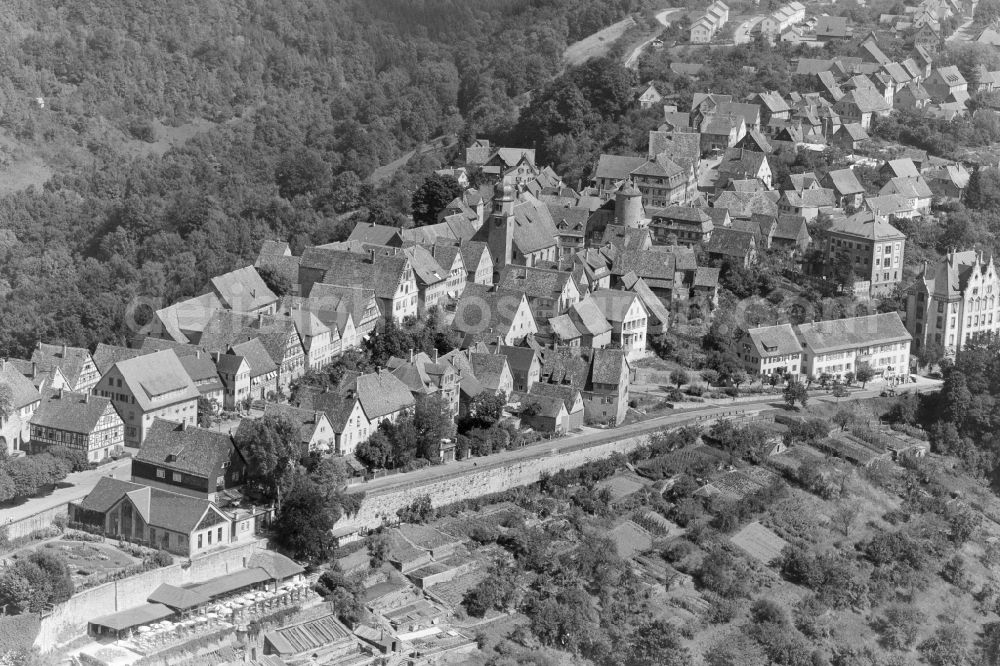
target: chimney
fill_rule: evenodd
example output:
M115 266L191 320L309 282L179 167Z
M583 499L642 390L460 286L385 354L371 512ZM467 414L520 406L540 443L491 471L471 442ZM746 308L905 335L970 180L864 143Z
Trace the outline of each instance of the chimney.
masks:
M435 348L434 355L434 362L437 363L438 361L438 356L439 352L438 352L437 348Z
M414 357L414 350L411 346L410 353L410 363L413 363Z
M498 335L497 338L497 343L496 354L500 354L501 350L502 342L502 337Z
M213 361L217 363L220 359L220 354L218 351L215 351L211 352L211 357Z
M59 390L59 399L63 399L64 395L64 389L62 386Z
M322 414L320 411L315 411L314 416L314 420L317 424L320 422Z
M196 359L200 359L201 357L201 351L200 349L196 349L195 352Z
M31 362L31 371L32 377L33 379L37 377L37 367L35 362Z
M374 263L375 256L375 252L376 252L374 248L368 250L369 258L370 263Z

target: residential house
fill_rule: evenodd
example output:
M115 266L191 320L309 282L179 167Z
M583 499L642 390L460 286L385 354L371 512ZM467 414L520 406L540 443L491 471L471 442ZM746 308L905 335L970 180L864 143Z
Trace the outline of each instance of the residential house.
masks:
M392 374L408 388L415 400L419 401L429 396L437 396L448 406L453 417L459 414L460 388L461 377L459 370L444 358L439 358L435 350L434 359L424 352L414 353L412 349L409 360L393 357L389 359L387 365Z
M52 366L46 369L39 368L38 364L32 362L28 360L10 358L6 361L12 364L21 374L33 384L38 391L49 389L57 390L61 388L68 388L68 383L62 375L61 370L56 366Z
M657 244L669 245L678 244L689 246L706 242L710 239L715 225L711 217L706 209L684 206L670 206L663 208L653 208L648 211L651 221L649 227Z
M253 266L248 266L210 279L210 288L224 308L241 312L256 314L273 314L277 308L278 297L271 291Z
M864 142L870 140L868 133L860 123L847 123L840 126L832 136L831 143L845 151L852 152L858 150Z
M752 377L768 377L776 375L793 379L799 375L802 357L802 347L791 325L787 324L752 328L744 332L735 343L735 353L742 362L747 373Z
M901 375L905 377L909 370L909 351L912 337L896 312L800 324L797 328L797 335L802 346L802 375L817 377L827 373L839 381L849 372L855 372L861 364L866 363L879 377L888 378Z
M208 353L197 350L192 354L177 354L182 366L198 390L202 398L206 399L217 411L224 403L224 386L218 373L216 364Z
M507 345L494 345L493 350L506 357L513 377L515 391L522 392L529 392L533 384L539 380L541 371L541 357L537 351L530 347L518 347Z
M857 123L867 131L871 126L873 116L887 116L892 109L892 105L874 88L860 87L845 93L833 106L843 123Z
M318 370L329 364L335 356L343 351L338 327L336 323L336 311L323 311L324 301L313 296L308 298L294 297L283 297L278 315L290 318L300 339L305 357L305 370ZM329 326L324 320L331 322Z
M527 298L530 310L538 323L566 312L569 307L580 300L581 294L570 272L521 266L507 266L501 270L496 288L516 292L523 292Z
M101 377L93 390L93 394L110 399L123 422L125 427L124 440L127 447L139 447L156 418L180 421L193 426L197 421L197 402L201 395L174 351L169 349L117 362Z
M943 200L961 200L970 180L971 175L960 162L952 165L947 165L937 168L930 169L923 174L934 195Z
M743 231L732 228L723 228L715 231L711 239L705 246L705 252L712 258L732 262L739 266L748 267L757 261L757 247L756 234L749 231Z
M514 390L514 377L506 355L496 351L489 353L469 353L470 368L473 375L482 387L494 394L498 395L502 392L507 398L511 396Z
M402 415L411 412L415 404L415 400L408 387L388 370L380 369L376 372L359 375L347 390L356 394L373 430L384 421L394 422Z
M559 435L566 435L569 430L569 417L563 400L555 397L528 394L520 400L521 408L519 415L522 426L528 427L541 432Z
M866 191L851 168L842 169L829 171L820 181L822 186L833 190L837 207L848 209L856 209L861 207Z
M333 435L329 442L337 454L343 456L351 456L358 445L366 440L375 428L367 417L351 381L343 390L324 390L313 388L303 389L297 395L299 409L326 414Z
M968 84L956 65L935 68L922 84L934 102L943 102L954 101L964 93L966 98L968 93Z
M744 138L748 130L745 119L741 116L736 114L728 114L714 113L705 116L698 127L700 134L700 148L702 152L725 150L735 146Z
M806 219L802 216L791 214L780 214L777 219L777 224L772 236L772 247L789 249L794 252L803 253L808 248L812 241Z
M463 335L463 348L467 348L477 341L491 341L500 336L505 344L511 345L524 339L527 335L536 333L538 329L527 298L523 292L514 291L478 284L468 284L456 307L452 328Z
M318 282L344 287L374 289L383 317L401 323L407 317L417 317L417 285L412 265L407 257L390 249L382 250L372 249L366 254L315 247L306 249L303 254L300 269L300 283L303 296L309 296L313 285Z
M825 15L819 17L814 28L815 36L818 41L824 42L850 40L852 36L852 30L848 23L848 18L842 17Z
M272 417L285 420L297 428L300 434L300 450L303 455L314 452L320 452L325 453L335 449L335 435L327 413L320 410L305 409L286 404L267 402L264 407L264 417Z
M274 361L259 338L253 338L244 342L229 346L222 352L212 352L218 354L217 368L226 390L224 402L239 406L243 400L262 401L270 399L278 390L278 382L279 366ZM246 365L245 371L243 365L244 361Z
M646 88L638 97L639 106L644 109L652 108L660 104L662 100L662 96L653 84L649 83Z
M906 236L882 218L869 211L862 211L849 216L835 217L827 230L817 230L818 248L823 256L826 272L831 273L838 261L850 263L858 280L854 287L855 291L866 291L872 296L890 293L901 280Z
M908 209L914 211L919 215L928 214L931 208L933 193L927 182L920 176L892 177L882 188L879 193L880 196L891 195L896 195L906 200Z
M573 348L543 349L542 363L539 382L550 384L570 386L580 391L584 402L584 418L587 423L605 423L616 426L623 422L628 408L631 368L626 355L622 350Z
M410 261L416 281L418 296L418 316L424 316L430 311L443 306L447 303L452 293L455 297L462 292L454 290L454 277L449 269L442 267L431 252L421 245L414 245L401 250Z
M631 360L639 359L646 355L647 345L647 335L648 313L639 295L632 291L600 290L591 294L591 299L600 310L604 318L612 327L612 342L619 346Z
M290 287L290 294L299 296L299 268L301 257L292 255L289 243L281 241L264 241L254 265L259 274L263 271L286 281Z
M940 25L928 22L921 25L911 34L910 41L915 46L920 46L933 52L937 49L941 42Z
M445 290L445 297L450 300L457 299L463 291L468 280L468 275L460 247L456 245L436 243L435 244L425 245L424 248L447 274Z
M220 501L225 493L238 490L246 482L247 466L245 458L235 445L232 435L177 422L157 418L151 424L141 447L132 459L131 482L180 494L203 498L213 502Z
M638 295L647 312L647 335L658 335L666 332L669 325L669 312L662 302L652 291L643 279L633 274L629 274L622 277L621 282L622 287ZM591 347L606 347L607 343L598 345L591 343ZM610 325L608 325L609 333L610 337ZM712 300L714 301L714 294Z
M252 315L223 310L216 312L206 325L198 344L207 351L223 353L233 346L258 338L271 359L278 367L277 388L285 392L293 381L304 374L306 367L306 355L294 321L289 318L262 314Z
M769 125L775 120L788 120L791 116L791 108L778 91L757 93L751 102L757 103L761 108L761 119L762 125Z
M87 393L78 393L59 389L45 391L41 401L30 420L30 435L32 451L37 452L53 446L63 447L83 454L89 463L99 463L122 451L124 444L124 424L109 399Z
M66 388L76 392L89 392L101 377L89 351L85 348L74 347L63 344L48 344L39 342L32 354L31 360L42 372L54 367L58 367L62 376L67 383Z
M690 42L697 44L706 44L711 42L717 33L725 24L728 20L729 12L728 6L723 2L716 0L706 10L704 14L692 22L690 30Z
M41 395L32 382L19 371L16 365L8 361L0 360L0 384L10 387L10 408L6 415L0 414L0 449L9 455L17 451L26 451L30 436L30 420L41 403Z
M968 249L958 252L952 251L933 265L925 264L907 293L906 308L906 328L914 338L914 347L918 350L927 345L940 345L949 354L957 353L972 338L979 335L995 335L1000 333L1000 280L993 256Z
M772 171L766 154L760 152L736 148L728 152L718 167L719 179L716 188L722 188L729 182L733 180L750 179L758 179L766 189L770 189L772 182Z
M70 504L70 522L90 525L108 537L142 543L188 558L232 542L231 519L206 499L120 480L112 477L101 477L97 484L83 500Z
M923 84L915 81L911 81L900 88L897 92L894 98L894 107L898 110L910 112L917 112L927 107L931 100L931 96Z
M209 293L179 302L156 311L151 333L176 342L197 344L206 324L218 310L224 309L222 302L214 292Z
M805 19L805 8L803 4L794 0L777 9L760 21L759 25L761 33L772 40L783 33L791 27L803 22Z
M804 217L808 221L815 220L820 211L828 210L837 207L834 190L826 188L813 188L797 192L793 190L786 190L781 193L781 197L778 202L778 206L781 213Z
M369 337L382 317L378 299L374 290L363 286L347 286L317 283L313 285L309 298L313 311L331 330L331 342L333 355L357 346L361 340ZM339 351L336 339L339 338Z
M370 223L360 223L355 226L347 240L369 245L396 247L403 247L403 239L400 228L387 225L380 225L372 222Z
M491 183L503 186L518 186L525 185L539 175L540 171L535 162L535 149L530 149L506 147L497 147L481 168L481 175Z

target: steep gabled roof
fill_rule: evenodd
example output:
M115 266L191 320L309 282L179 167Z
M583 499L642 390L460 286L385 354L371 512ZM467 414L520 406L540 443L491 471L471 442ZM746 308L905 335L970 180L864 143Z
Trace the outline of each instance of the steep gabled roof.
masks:
M172 350L164 350L138 357L117 362L114 367L118 369L140 408L145 412L166 405L188 400L195 400L201 395L182 365L176 353Z
M39 368L44 370L54 366L59 367L64 377L72 386L76 386L87 362L91 360L90 352L85 348L75 347L57 344L48 344L39 342L31 357L31 361L35 362Z
M78 393L56 390L47 390L43 393L41 402L31 418L31 425L88 435L94 431L100 420L111 405L110 399L86 393Z
M242 312L251 312L277 302L277 296L269 289L253 266L247 266L212 278L210 282L213 291L218 297L225 307Z
M321 270L325 273L321 282L351 287L360 286L374 289L378 297L384 299L392 299L396 292L410 263L406 256L391 248L373 251L374 256L365 253L317 248L306 248L302 256L301 268Z
M413 406L416 402L408 387L387 370L381 370L375 373L361 374L355 381L357 396L369 420L374 420Z
M763 358L801 353L802 347L791 325L786 323L781 325L754 328L747 331L756 349L758 355Z
M138 356L144 353L141 349L98 343L93 356L94 362L101 376L108 371L116 362Z
M637 301L641 302L637 294L631 291L625 291L606 289L596 290L591 295L591 299L600 310L606 320L610 322L623 322L631 306ZM646 307L642 306L644 312Z
M152 423L139 451L135 456L135 460L204 478L209 478L222 468L222 464L230 460L234 452L239 454L229 434L157 418Z
M396 227L385 225L381 225L374 223L360 223L354 227L347 240L360 242L375 245L381 245L398 247L402 245L402 238L400 234L400 230Z
M824 179L840 196L844 196L861 193L866 191L851 168L831 170Z
M558 299L566 285L571 279L570 272L513 265L508 265L502 269L496 284L497 288L522 292L530 298Z

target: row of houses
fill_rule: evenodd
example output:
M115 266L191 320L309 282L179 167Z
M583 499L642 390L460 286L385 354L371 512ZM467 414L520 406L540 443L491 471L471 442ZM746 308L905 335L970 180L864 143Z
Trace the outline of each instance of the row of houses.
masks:
M751 328L745 332L735 341L733 350L751 376L768 377L776 375L792 379L828 375L835 380L843 380L847 374L855 374L861 364L867 364L877 375L887 379L908 373L911 336L896 312L866 316L807 323L796 325L788 324Z
M690 42L697 44L706 44L711 42L722 27L727 23L729 16L729 7L720 0L716 0L706 9L705 13L692 24L690 30Z

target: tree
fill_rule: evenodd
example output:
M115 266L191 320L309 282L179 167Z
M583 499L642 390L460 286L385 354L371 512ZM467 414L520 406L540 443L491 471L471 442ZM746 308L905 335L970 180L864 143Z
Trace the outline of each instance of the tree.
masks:
M286 199L291 200L297 196L308 196L317 194L329 184L331 176L331 168L318 151L308 148L300 147L286 152L278 162L275 168L275 179L280 195Z
M632 637L624 661L627 666L691 666L694 662L687 648L682 645L676 626L660 619L638 626Z
M40 549L31 552L25 557L16 559L14 565L6 569L0 579L0 597L8 599L22 611L33 612L40 612L46 604L62 602L68 600L74 591L74 587L69 569L64 559L55 553Z
M939 627L934 634L919 645L919 650L925 660L933 666L953 666L966 664L969 654L968 638L964 630L958 624L946 624Z
M370 567L374 569L381 567L388 557L390 548L390 541L386 533L381 529L369 534L366 538L366 546L368 550Z
M339 511L333 508L322 490L314 483L302 476L295 479L295 483L278 512L274 525L274 537L276 542L296 558L316 563L326 562L333 553L336 545L332 532L334 524L339 518Z
M840 530L845 537L849 536L849 533L861 510L860 506L854 502L845 502L838 505L830 517L832 524Z
M284 497L289 490L297 471L301 450L301 436L297 427L286 419L273 416L265 416L260 419L243 419L236 433L234 442L247 460L247 484L267 501L275 501L280 514Z
M929 342L922 345L917 351L915 356L918 362L921 367L928 368L940 362L945 356L945 348L939 343Z
M438 214L451 202L462 194L462 188L453 176L434 174L427 177L412 195L412 213L415 225L420 226L434 224L438 221Z
M684 384L689 383L690 378L687 372L680 368L675 368L670 374L670 381L679 389Z
M521 579L521 572L517 567L505 558L498 558L490 565L486 577L478 585L467 592L462 602L469 614L476 617L482 617L490 610L504 611L516 607L520 595Z
M264 265L256 267L256 270L264 283L276 296L280 297L290 295L292 291L292 285L290 280L286 275L275 270L272 266Z
M839 403L840 398L849 396L849 392L845 385L839 383L835 383L832 390L832 395L836 398L838 403Z
M425 494L417 498L409 505L396 511L401 522L418 523L424 523L434 518L435 513L430 496Z
M13 395L11 386L8 383L0 382L0 422L4 421L11 416L13 408Z
M863 362L857 365L855 375L855 379L862 384L862 389L864 389L867 383L873 379L875 375L874 371L868 362Z
M790 407L794 407L795 402L799 402L802 408L806 407L808 399L808 392L805 387L798 380L792 380L785 388L783 394L785 403Z
M388 468L392 453L392 445L384 431L379 429L369 435L368 439L356 446L354 452L356 458L369 469L375 470Z
M455 424L450 405L440 394L434 394L418 400L413 414L413 423L417 433L417 455L432 462L440 462L440 444L443 439L452 438L455 434Z
M364 587L359 579L346 577L337 562L320 576L316 584L316 590L332 608L338 619L349 627L354 627L363 620L366 614L362 600L364 596Z
M833 415L832 420L836 425L840 426L841 430L846 430L847 426L851 424L855 421L855 417L852 412L841 409Z
M461 421L459 428L463 433L476 428L489 428L499 422L507 402L507 395L502 391L495 394L489 391L483 391L470 402L468 415Z

